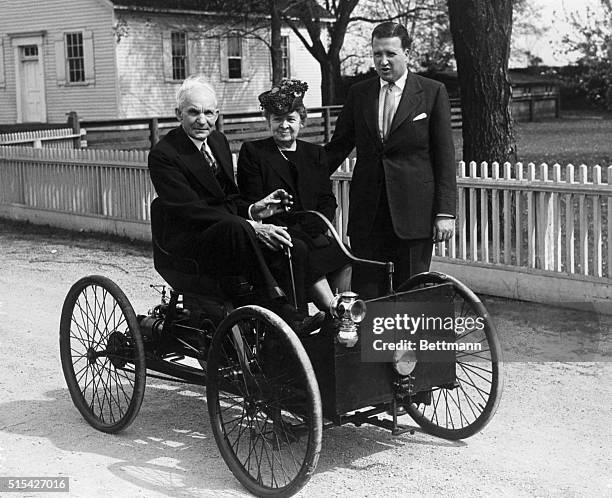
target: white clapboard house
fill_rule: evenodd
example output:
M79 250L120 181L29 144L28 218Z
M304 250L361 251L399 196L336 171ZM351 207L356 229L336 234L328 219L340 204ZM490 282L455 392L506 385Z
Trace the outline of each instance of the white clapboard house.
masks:
M104 119L173 116L175 92L182 79L191 74L205 74L218 91L220 107L224 113L254 111L259 109L257 95L271 86L270 51L265 43L245 30L235 30L235 19L215 9L215 2L202 0L0 0L0 123L64 122L68 111L76 111L82 119ZM319 65L291 29L282 27L283 68L286 75L306 81L311 85L305 103L311 107L321 106ZM267 30L259 35L267 36Z

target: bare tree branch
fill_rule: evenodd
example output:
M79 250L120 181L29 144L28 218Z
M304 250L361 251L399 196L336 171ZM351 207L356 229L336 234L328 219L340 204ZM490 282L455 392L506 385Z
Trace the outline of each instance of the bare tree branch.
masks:
M292 30L300 40L308 51L316 58L316 55L314 51L314 46L308 42L302 34L299 29L296 23L292 19L285 18L284 20L286 23Z
M443 12L442 10L423 7L416 7L411 9L400 12L395 15L384 17L370 18L372 17L361 16L351 17L349 22L361 21L371 23L379 23L383 22L392 21L414 14L424 11L431 12Z

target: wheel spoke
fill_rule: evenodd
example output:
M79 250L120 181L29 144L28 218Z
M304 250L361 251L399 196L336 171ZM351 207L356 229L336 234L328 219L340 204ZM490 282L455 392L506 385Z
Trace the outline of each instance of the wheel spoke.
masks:
M443 385L424 386L425 399L417 398L418 402L406 404L409 413L424 430L432 434L451 439L459 439L471 436L480 430L492 417L499 402L502 384L499 380L502 370L501 359L501 351L495 328L482 302L466 287L446 277L431 273L424 276L417 286L399 286L404 291L444 284L452 286L454 317L458 318L479 320L477 325L483 324L482 328L475 326L456 334L455 344L476 344L480 346L480 350L455 351L455 371L454 382L448 381Z
M79 337L73 336L71 333L71 337L72 337L80 342L86 347L87 347L87 345L86 341L83 337L81 332L84 332L87 336L87 331L77 322L73 314L71 317L71 321L76 325L78 334L79 334Z
M467 353L464 354L460 357L467 357L477 359L479 359L485 362L490 362L491 360L491 358L490 357L482 356L474 352L470 352L469 354Z
M256 495L267 494L273 491L293 489L282 493L294 494L309 476L303 469L312 464L320 448L320 432L314 433L314 417L305 415L313 408L313 399L307 394L315 390L309 387L307 377L302 371L302 357L296 355L296 347L303 348L291 330L293 339L289 339L284 329L277 329L267 310L245 308L234 311L235 320L216 332L212 342L208 363L209 373L207 388L211 417L219 422L212 424L213 430L220 426L226 444L219 446L224 459L233 470L244 476L243 484ZM321 424L320 416L316 423Z
M87 421L96 428L109 432L117 432L131 423L138 412L144 392L146 369L144 362L144 350L136 316L129 302L119 287L104 277L92 276L83 278L72 286L64 303L60 328L60 346L64 373L73 400ZM129 363L133 368L125 368Z
M116 400L114 401L121 411L120 394L121 394L129 404L129 400L131 396L127 394L122 384L119 380L119 373L116 368L107 366L102 367L107 371L109 380L114 382L115 388L117 392L117 397L113 397L112 389L109 389L109 395L112 400ZM121 393L118 392L121 390Z
M74 354L71 356L74 358L86 358L87 356L86 354L82 354L81 352L74 349L75 348L70 348L70 349Z
M467 425L470 423L464 415L461 406L461 400L459 395L458 395L456 390L452 391L448 391L448 395L453 402L458 411L459 417L460 427L464 427L465 425L461 424L462 420L465 420ZM456 400L454 395L456 394L457 398Z
M469 374L465 369L463 365L459 365L463 371L467 376L470 380L470 382L467 382L463 377L461 380L462 383L465 383L469 385L475 389L481 397L486 404L487 398L484 396L489 394L488 392L482 389L476 385Z
M91 339L89 331L89 316L87 312L82 308L81 303L77 301L75 304L79 309L79 313L81 314L82 322L82 329L86 335L88 341L88 345L91 346ZM79 297L80 301L81 297ZM76 324L76 319L75 322Z
M94 331L99 331L98 323L97 322L99 318L89 302L88 294L87 291L84 295L85 299L85 303L87 315L87 317L91 323ZM94 294L96 287L94 285ZM94 302L95 304L95 299Z
M88 364L87 369L84 375L85 375L85 380L84 385L81 391L84 397L87 389L94 383L95 379L94 375L93 374L94 366L90 364ZM92 372L92 377L89 381L88 383L87 379L87 375ZM79 378L78 383L80 386L80 380Z
M458 361L457 364L460 365L469 365L471 369L480 370L489 374L493 375L493 366L492 364L491 369L480 366L473 363L469 363L469 364L462 361Z
M242 435L248 426L249 425L245 425L245 417L247 417L246 411L244 407L243 407L241 415L238 418L239 422L235 423L233 428L228 432L224 427L225 434L227 438L232 432L238 428L238 433L235 440L231 447L236 447L240 440L241 435Z
M480 415L482 411L479 406L475 403L471 396L464 389L462 384L460 384L459 388L463 393L473 415L474 415L474 419L477 419L479 415ZM475 407L478 413L473 412Z
M485 377L472 368L472 366L473 365L462 362L458 363L459 364L461 368L470 370L472 374L478 377L489 384L491 384L492 382L493 381Z

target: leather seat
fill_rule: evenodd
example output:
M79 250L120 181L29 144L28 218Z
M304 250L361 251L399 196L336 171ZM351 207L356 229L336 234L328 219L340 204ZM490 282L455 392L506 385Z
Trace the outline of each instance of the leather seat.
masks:
M162 242L166 215L163 208L163 203L158 197L152 201L150 208L154 266L156 270L169 285L176 291L182 294L188 293L201 294L211 294L220 296L224 294L217 279L200 273L197 261L193 259L179 257L172 254L163 247Z

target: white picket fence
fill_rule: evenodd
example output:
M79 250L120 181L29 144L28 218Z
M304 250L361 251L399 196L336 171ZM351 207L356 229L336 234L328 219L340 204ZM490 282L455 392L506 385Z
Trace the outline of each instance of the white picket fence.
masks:
M457 234L453 240L436 246L434 267L456 276L481 292L533 301L548 302L572 308L593 309L612 313L612 167L534 164L469 164L459 163Z
M456 276L481 292L535 301L563 301L574 308L577 303L594 303L604 308L612 303L612 242L612 167L559 165L458 163L458 211L456 236L448 242L436 245L433 267ZM0 216L29 220L74 229L96 230L150 240L149 205L155 194L147 170L147 151L133 151L40 149L0 146ZM339 205L335 225L346 240L346 231L350 181L354 164L348 160L332 177L334 191Z
M148 152L82 149L36 149L29 147L0 146L0 215L77 230L90 230L117 234L150 241L149 206L155 192L149 178L147 167Z
M476 162L465 165L462 161L459 165L458 233L454 241L437 247L437 253L442 256L486 263L499 263L576 274L612 277L612 244L607 243L612 229L612 186L607 182L612 176L612 165L606 168L568 165L564 168L557 164L551 166L517 163L514 167L509 163L502 165L481 163L479 175Z
M86 129L81 130L80 134L75 134L71 128L62 128L60 129L37 130L33 131L9 133L0 134L0 145L19 145L30 146L36 148L57 148L68 149L79 148L81 143L85 142ZM75 147L75 143L79 143L79 147Z

